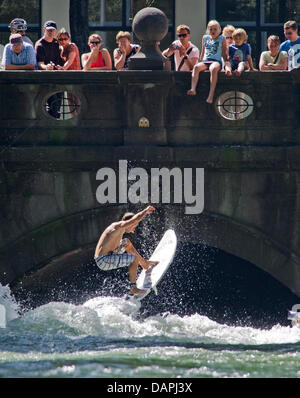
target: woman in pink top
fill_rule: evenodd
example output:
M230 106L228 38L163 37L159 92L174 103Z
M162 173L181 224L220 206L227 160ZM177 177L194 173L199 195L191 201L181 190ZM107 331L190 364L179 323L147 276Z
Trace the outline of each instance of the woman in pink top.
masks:
M92 52L82 54L81 60L84 70L112 70L112 65L111 56L106 48L100 49L102 43L102 39L100 35L96 34L92 34L88 40L88 44Z
M57 40L59 44L61 52L61 57L64 61L63 70L81 70L79 51L78 48L75 43L71 43L70 40L71 39L70 34L64 29L66 28L62 28L58 33L57 36Z

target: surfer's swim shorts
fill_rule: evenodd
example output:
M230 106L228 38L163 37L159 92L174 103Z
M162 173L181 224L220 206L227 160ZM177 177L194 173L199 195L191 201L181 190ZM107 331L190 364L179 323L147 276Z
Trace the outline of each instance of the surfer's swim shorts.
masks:
M95 262L100 269L106 271L128 266L134 261L135 256L134 254L130 254L125 251L129 239L125 238L120 241L120 244L114 251L104 255L100 255L99 257L95 258Z
M126 252L122 253L124 254L116 254L114 253L110 254L102 255L94 259L98 267L102 270L106 271L115 269L123 267L127 267L134 261L135 255L136 254L130 254Z

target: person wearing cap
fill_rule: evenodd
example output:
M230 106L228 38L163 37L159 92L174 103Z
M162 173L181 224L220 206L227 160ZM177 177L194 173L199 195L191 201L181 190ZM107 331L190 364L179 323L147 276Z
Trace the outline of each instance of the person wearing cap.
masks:
M58 42L56 39L57 26L55 21L47 21L44 25L43 31L44 35L41 39L36 42L35 46L37 57L38 69L44 70L44 71L63 70L64 61L61 56L61 53ZM47 101L47 105L49 109L48 113L55 118L60 119L60 112L63 95L63 93L61 92L52 95Z
M61 54L58 43L55 37L56 37L57 26L54 21L48 21L44 24L43 33L44 31L44 36L36 42L35 47L37 58L38 68L42 70L62 70L64 63L63 59L61 58Z
M24 43L21 34L12 34L9 39L9 43L5 46L2 61L5 70L32 70L36 68L36 55L34 50L32 46L28 43Z
M32 41L31 40L25 33L27 29L27 23L24 19L20 18L14 18L10 23L8 27L10 28L12 34L14 34L18 33L22 36L23 42L25 42L33 46L34 46Z

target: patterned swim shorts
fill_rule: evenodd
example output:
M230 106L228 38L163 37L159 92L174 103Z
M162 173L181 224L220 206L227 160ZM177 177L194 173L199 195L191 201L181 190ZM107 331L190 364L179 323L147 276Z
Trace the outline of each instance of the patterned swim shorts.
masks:
M99 257L95 258L95 261L98 267L102 270L106 271L128 266L134 261L135 255L136 254L130 254L126 252L122 254L118 254L112 253L113 254L100 255Z

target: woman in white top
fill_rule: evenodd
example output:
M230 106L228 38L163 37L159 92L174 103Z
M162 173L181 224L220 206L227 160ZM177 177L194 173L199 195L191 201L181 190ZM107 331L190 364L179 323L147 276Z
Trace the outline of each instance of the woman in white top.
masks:
M268 37L267 44L269 51L264 51L261 55L259 64L259 68L261 71L266 70L286 70L288 63L288 54L284 51L279 51L280 45L280 40L278 36L273 35Z

